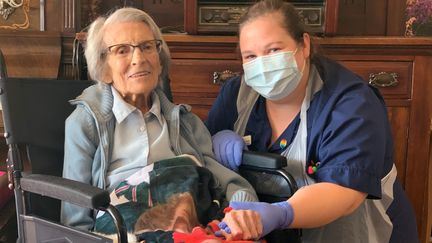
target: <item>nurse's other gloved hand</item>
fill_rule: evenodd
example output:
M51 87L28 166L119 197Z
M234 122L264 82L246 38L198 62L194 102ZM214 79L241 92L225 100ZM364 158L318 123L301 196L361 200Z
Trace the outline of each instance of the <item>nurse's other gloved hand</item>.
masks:
M229 206L236 210L254 210L260 214L261 220L263 227L263 237L269 233L274 230L279 229L284 229L288 228L291 224L293 220L294 216L293 208L288 201L281 201L283 202L272 203L272 204L261 202L231 202Z
M230 170L238 171L238 167L240 166L242 157L243 150L245 146L245 142L243 140L241 136L230 130L222 130L212 136L213 148L216 158L220 163L226 167L232 169Z

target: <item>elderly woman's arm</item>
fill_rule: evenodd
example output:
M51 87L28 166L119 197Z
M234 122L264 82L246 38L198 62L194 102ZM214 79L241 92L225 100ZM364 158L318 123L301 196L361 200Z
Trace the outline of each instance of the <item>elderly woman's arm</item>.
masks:
M226 188L226 196L229 201L258 201L258 198L253 188L247 181L247 180L242 177L238 174L228 169L222 165L210 156L205 156L206 166L213 174L221 184L222 188Z
M194 116L189 122L193 132L194 137L204 158L205 162L205 166L211 171L217 180L226 191L226 196L229 201L258 201L258 198L252 186L242 177L238 174L225 167L215 160L214 154L212 149L212 145L211 136L209 132L202 121L198 117Z
M70 115L66 121L65 130L65 149L64 160L63 177L93 185L92 173L94 156L97 148L95 141L97 139L94 124L87 113L86 113L82 107L77 107L77 109ZM61 222L66 225L73 226L86 230L89 230L93 228L94 221L91 213L91 209L84 208L68 203L63 202L61 212Z

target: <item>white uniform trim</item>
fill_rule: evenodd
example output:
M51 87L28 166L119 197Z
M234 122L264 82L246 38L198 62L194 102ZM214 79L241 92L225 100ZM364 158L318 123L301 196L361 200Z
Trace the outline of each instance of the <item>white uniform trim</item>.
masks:
M389 173L381 180L382 194L381 200L365 200L366 207L367 217L366 219L369 231L369 238L368 242L373 243L389 242L392 233L393 225L389 217L386 212L390 205L394 201L393 190L393 186L395 182L397 175L397 171L394 163L393 166Z

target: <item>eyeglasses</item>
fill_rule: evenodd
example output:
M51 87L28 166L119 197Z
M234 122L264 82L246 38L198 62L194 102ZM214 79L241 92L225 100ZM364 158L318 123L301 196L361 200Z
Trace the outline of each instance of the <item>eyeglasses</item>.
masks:
M136 47L137 48L138 47L142 53L147 54L149 54L160 53L160 52L162 48L162 41L160 40L148 40L150 41L145 41L138 44L139 45L127 44L118 44L110 46L107 48L107 52L112 54L116 57L121 58L127 58L131 57Z

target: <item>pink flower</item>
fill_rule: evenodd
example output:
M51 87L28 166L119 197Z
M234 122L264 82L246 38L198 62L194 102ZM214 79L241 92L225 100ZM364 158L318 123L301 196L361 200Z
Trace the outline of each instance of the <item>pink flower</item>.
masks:
M432 20L432 0L408 0L407 3L406 13L407 15L407 19L411 20L412 17L416 17L414 21L418 24L422 24L428 22Z

